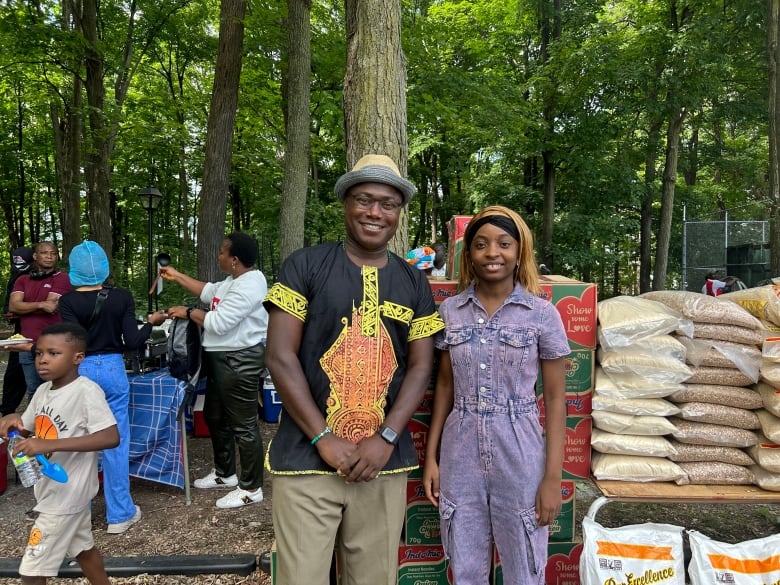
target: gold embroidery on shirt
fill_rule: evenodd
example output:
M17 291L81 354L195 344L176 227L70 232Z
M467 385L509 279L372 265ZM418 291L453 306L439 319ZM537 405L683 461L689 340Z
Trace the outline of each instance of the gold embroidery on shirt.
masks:
M431 336L437 332L445 328L445 324L438 314L439 313L435 313L428 316L413 320L410 329L408 339L410 341Z
M408 325L412 321L414 313L412 309L386 300L382 305L381 309L383 315L391 319L402 322Z
M264 300L272 303L281 309L302 321L305 322L308 306L308 302L306 298L296 291L280 283L275 283L268 292Z
M356 307L353 311L351 326L343 319L344 327L334 343L319 361L330 382L330 393L326 403L326 423L336 435L356 443L374 434L384 421L384 412L388 387L397 368L397 362L391 339L383 323L377 322L378 335L370 337L364 335L364 317Z
M361 305L363 317L362 324L362 332L365 337L373 337L377 335L377 327L379 319L378 267L370 266L363 266L362 270L363 296Z

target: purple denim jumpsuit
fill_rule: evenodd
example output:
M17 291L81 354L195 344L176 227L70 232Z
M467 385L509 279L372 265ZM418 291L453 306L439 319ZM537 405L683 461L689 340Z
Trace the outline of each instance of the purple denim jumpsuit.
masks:
M488 584L494 541L500 554L504 583L516 585L543 584L547 555L547 527L537 527L535 517L535 496L545 471L545 442L535 395L535 384L541 359L555 359L569 354L570 350L560 316L550 303L529 293L519 284L490 318L477 299L472 284L467 290L443 302L439 311L447 327L435 337L437 347L450 353L454 383L454 405L444 424L440 450L440 498L441 536L457 585L484 585Z

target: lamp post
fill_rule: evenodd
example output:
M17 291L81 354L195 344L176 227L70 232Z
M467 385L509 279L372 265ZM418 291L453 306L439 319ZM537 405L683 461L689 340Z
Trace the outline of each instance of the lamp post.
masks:
M140 191L138 195L141 205L148 215L148 279L147 286L150 290L152 286L154 269L153 262L153 254L152 250L153 244L153 215L160 203L162 198L162 194L150 184L150 185ZM151 291L148 296L148 313L153 313L153 295Z

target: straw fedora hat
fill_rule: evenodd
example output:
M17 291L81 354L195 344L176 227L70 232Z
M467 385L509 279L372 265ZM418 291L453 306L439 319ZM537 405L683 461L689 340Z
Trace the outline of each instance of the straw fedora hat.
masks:
M342 175L337 181L334 187L335 194L342 202L351 187L363 183L381 183L394 187L401 193L404 205L407 204L416 191L416 186L402 177L396 164L391 158L385 155L367 154L360 158L354 166L352 170Z

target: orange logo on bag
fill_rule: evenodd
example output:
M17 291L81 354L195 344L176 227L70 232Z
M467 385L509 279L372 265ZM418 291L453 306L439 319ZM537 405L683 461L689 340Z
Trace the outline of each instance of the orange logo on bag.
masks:
M744 574L766 574L780 570L780 555L775 555L762 559L736 558L721 554L709 554L708 557L713 569L720 570L728 570Z
M675 560L672 554L672 547L668 546L657 546L630 544L606 541L597 541L598 547L596 554L606 556L650 560L664 560L671 561Z

